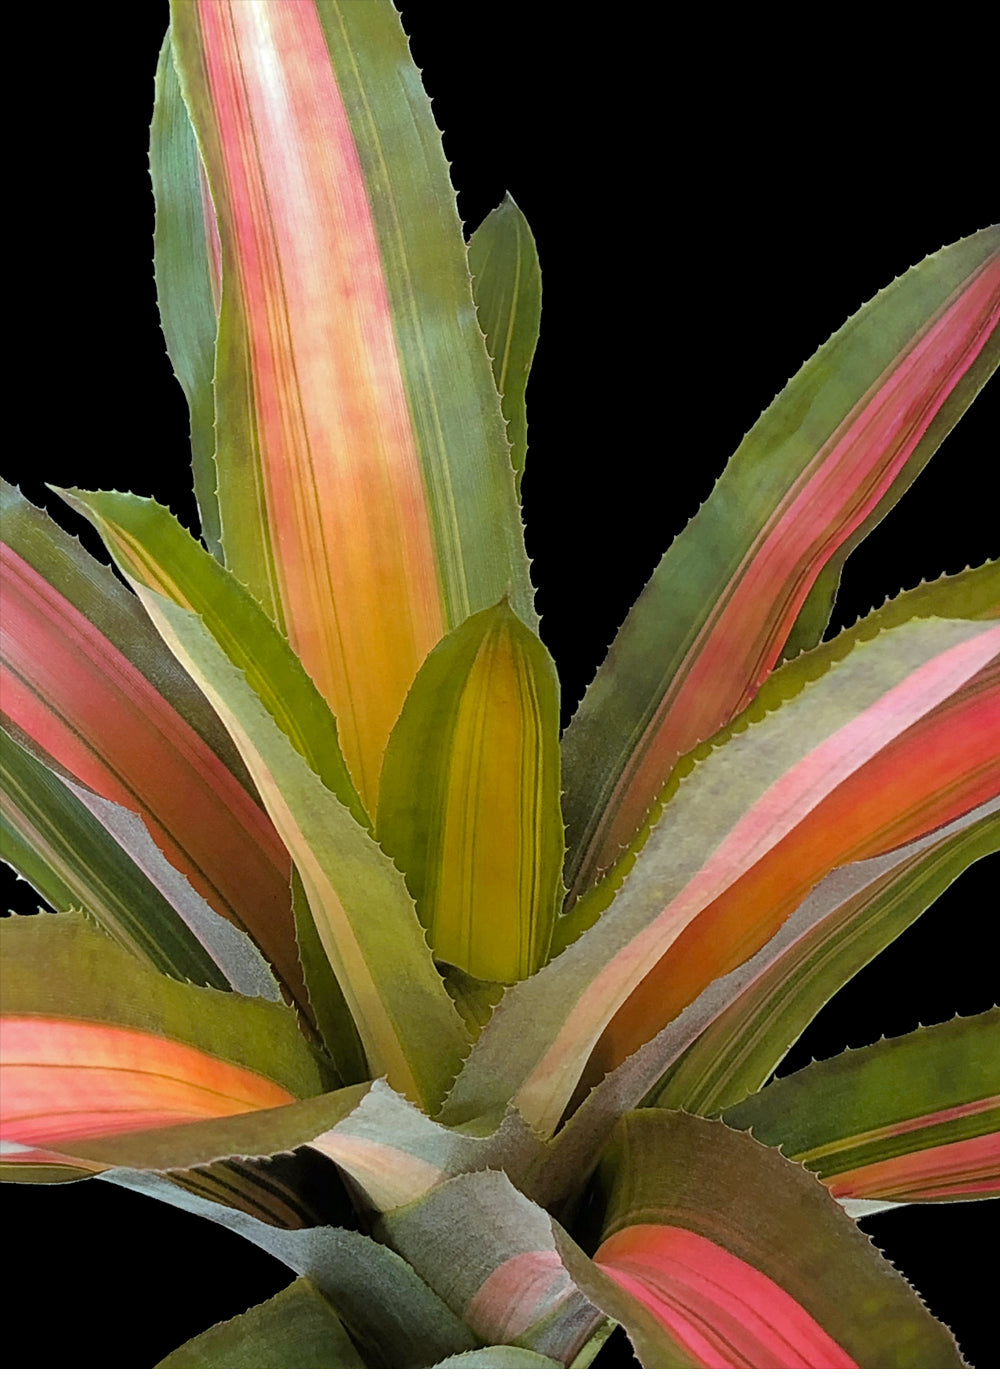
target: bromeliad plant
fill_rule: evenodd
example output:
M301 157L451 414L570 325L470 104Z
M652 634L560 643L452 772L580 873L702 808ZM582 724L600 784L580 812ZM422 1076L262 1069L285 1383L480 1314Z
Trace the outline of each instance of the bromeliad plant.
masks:
M390 0L178 0L158 72L151 161L157 204L156 267L164 337L189 404L203 546L153 501L108 492L62 492L98 529L129 589L13 489L4 488L3 814L6 857L57 912L9 919L3 936L4 1176L54 1183L98 1175L228 1226L291 1266L299 1280L262 1306L191 1341L161 1363L169 1367L584 1367L620 1323L645 1367L960 1367L956 1344L851 1218L905 1202L967 1200L1000 1190L998 1013L928 1027L767 1081L821 1005L976 859L1000 845L1000 567L994 563L908 591L831 640L823 640L843 560L907 487L994 368L1000 353L1000 228L984 230L926 259L869 302L803 367L746 437L703 507L662 558L560 742L557 673L539 636L517 502L525 455L524 387L538 329L540 276L526 219L507 199L464 245L438 133Z

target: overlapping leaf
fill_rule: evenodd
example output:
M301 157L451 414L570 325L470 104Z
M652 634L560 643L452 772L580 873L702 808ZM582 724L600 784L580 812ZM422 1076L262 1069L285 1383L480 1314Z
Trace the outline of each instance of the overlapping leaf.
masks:
M74 541L6 484L2 488L4 541L3 678L4 722L58 770L69 774L86 788L138 815L157 846L216 912L251 934L299 1005L306 1003L294 941L289 889L290 857L254 794L245 769L223 727L191 679L158 638L134 597Z
M227 563L278 622L338 718L345 757L369 813L375 810L382 753L411 681L425 656L445 632L511 589L514 608L533 626L531 591L500 404L472 302L466 254L439 136L396 14L387 0L361 6L330 0L248 6L224 0L199 0L173 8L172 41L180 84L206 169L221 242L222 294L215 367L216 455L223 549Z
M716 1368L810 1369L960 1367L962 1363L952 1337L809 1173L776 1152L723 1125L667 1110L644 1110L624 1116L602 1163L599 1180L605 1211L601 1242L593 1261L646 1312L644 1335L632 1336L644 1365L691 1365Z
M601 1042L584 1083L592 1083L655 1033L712 981L755 954L828 870L906 842L995 796L1000 786L995 742L1000 626L990 621L962 620L962 611L981 618L996 604L996 568L966 575L896 604L777 674L733 736L697 763L665 808L616 899L597 925L538 974L506 993L460 1076L447 1106L455 1121L474 1116L477 1104L507 1093L534 1126L555 1128L592 1049Z
M893 1202L977 1199L1000 1194L1000 1010L956 1019L809 1065L727 1110L723 1118L734 1127L751 1128L758 1140L780 1146L784 1154L807 1165L836 1196Z
M634 836L678 758L708 738L746 707L789 643L793 651L815 644L823 634L844 559L906 488L983 384L1000 356L1000 226L995 226L929 256L864 306L795 376L743 441L705 505L668 550L627 619L564 737L565 811L570 848L566 880L576 898L613 864Z
M510 983L529 975L545 962L561 884L563 845L560 807L558 682L553 661L538 637L503 602L472 617L437 645L418 673L389 742L384 765L377 837L403 870L436 956L481 980Z

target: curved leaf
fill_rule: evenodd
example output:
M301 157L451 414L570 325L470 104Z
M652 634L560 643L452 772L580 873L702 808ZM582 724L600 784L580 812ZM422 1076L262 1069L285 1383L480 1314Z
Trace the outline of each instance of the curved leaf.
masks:
M450 1357L436 1365L433 1369L563 1369L558 1362L536 1352L513 1346L492 1346Z
M299 1279L278 1294L240 1316L218 1324L171 1352L155 1369L295 1369L364 1368L364 1364L333 1308L307 1279Z
M624 1117L602 1162L598 1178L605 1212L601 1243L593 1262L636 1299L667 1342L688 1353L692 1364L716 1368L854 1368L961 1367L962 1363L950 1333L926 1311L920 1300L810 1174L780 1154L723 1125L665 1110L641 1110Z
M886 854L831 873L814 891L776 936L739 970L748 974L743 987L672 1067L653 1100L662 1108L683 1108L705 1116L739 1102L762 1087L794 1043L834 993L914 921L970 863L1000 849L1000 801L995 800L931 835Z
M505 419L517 490L519 494L527 449L525 389L538 338L541 310L541 277L536 248L528 222L508 192L501 204L486 217L469 240L468 258L478 319L484 334Z
M289 889L291 859L254 794L246 770L211 706L156 634L133 595L44 514L4 483L0 488L4 532L3 707L5 724L31 743L34 754L95 793L137 814L164 855L216 912L251 935L299 1006L306 1002L295 948Z
M572 898L584 893L630 843L678 758L724 726L751 701L793 635L792 649L814 645L823 634L843 560L905 489L988 377L1000 355L1000 226L994 226L926 258L868 303L805 364L746 436L702 509L675 540L634 606L564 736L565 811L570 852L566 874Z
M444 633L512 588L513 605L533 625L532 595L500 405L473 305L465 249L439 137L394 8L385 0L360 6L329 0L247 6L226 0L199 0L172 7L174 60L207 172L221 239L222 295L215 375L217 485L226 562L280 625L338 718L345 757L368 812L375 811L382 752L418 665Z
M321 941L361 1037L371 1073L382 1076L422 1107L437 1107L467 1047L465 1028L437 973L401 873L279 729L240 670L232 662L199 617L136 580L135 588L159 631L219 713L254 778L267 810L296 864Z
M563 845L560 807L558 679L547 649L503 602L470 618L434 648L417 675L392 734L385 757L377 829L378 839L403 870L436 956L481 980L510 983L533 973L545 960L561 884Z
M733 1127L752 1129L758 1140L781 1147L783 1154L808 1166L836 1196L896 1202L963 1200L1000 1195L1000 1010L956 1019L811 1064L725 1111L724 1120Z
M901 844L997 795L1000 786L992 714L1000 699L1000 625L951 617L916 617L880 633L877 613L835 643L782 669L725 743L707 752L680 783L636 860L635 868L598 924L534 977L507 992L471 1054L448 1101L452 1122L475 1116L477 1104L506 1092L534 1127L554 1129L595 1045L582 1087L588 1087L655 1034L714 980L756 953L829 869ZM971 586L967 577L953 591L965 600Z

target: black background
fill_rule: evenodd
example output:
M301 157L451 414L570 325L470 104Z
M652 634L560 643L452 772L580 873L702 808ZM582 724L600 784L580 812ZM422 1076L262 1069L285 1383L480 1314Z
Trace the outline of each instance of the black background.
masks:
M673 534L696 509L749 425L800 364L866 299L923 255L1000 217L987 139L988 54L942 17L934 35L887 39L720 20L716 11L671 27L658 6L620 6L599 24L574 21L564 5L406 0L402 13L443 133L467 233L510 190L534 227L544 274L543 332L529 391L529 452L523 504L544 635L558 660L570 713L627 609ZM43 481L153 493L193 523L184 404L161 346L151 280L151 207L145 152L153 76L166 5L63 10L37 11L23 52L46 56L31 72L29 109L45 113L28 146L14 141L7 164L20 188L9 296L25 296L28 310L15 350L24 385L7 411L20 442L6 470L40 504ZM100 1183L4 1191L15 1306L7 1305L6 1366L148 1367L189 1335L270 1295L289 1278L284 1268L213 1226ZM995 862L981 862L827 1007L798 1047L788 1067L924 1023L984 1010L997 999ZM848 564L837 615L843 624L903 587L997 554L998 529L984 494L997 478L997 394L985 391L903 501ZM993 1204L903 1208L867 1222L874 1239L955 1331L974 1365L995 1366L999 1355L980 1272L997 1243L998 1208ZM627 1366L628 1349L610 1346L605 1364ZM47 1343L41 1352L31 1333L44 1315Z

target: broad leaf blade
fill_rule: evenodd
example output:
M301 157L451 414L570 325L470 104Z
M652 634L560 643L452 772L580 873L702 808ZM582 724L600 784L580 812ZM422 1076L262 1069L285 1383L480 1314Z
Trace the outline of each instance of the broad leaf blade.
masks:
M157 636L134 597L54 523L4 483L2 490L4 538L4 715L35 752L97 794L137 814L164 855L220 915L250 934L300 1006L305 1000L295 949L289 893L290 859L275 830L254 795L244 765L207 701Z
M319 936L359 1031L371 1073L382 1076L422 1107L436 1108L467 1047L466 1032L435 968L401 873L274 723L242 672L228 658L200 617L135 580L136 590L164 639L220 715L250 771L268 811L298 869Z
M884 855L834 872L821 883L775 937L746 965L747 982L668 1072L653 1101L662 1108L681 1108L705 1116L737 1103L762 1088L785 1055L830 997L908 926L973 862L1000 850L1000 802L995 801L935 833Z
M573 898L585 892L630 842L678 758L721 728L747 705L782 654L801 609L806 609L793 646L814 645L822 634L843 560L910 482L992 371L1000 354L1000 230L997 225L926 258L866 305L797 374L745 438L703 508L675 540L632 610L564 736L565 808L570 854L566 876Z
M714 1368L801 1369L962 1367L953 1338L809 1173L776 1152L723 1125L660 1109L626 1114L602 1163L598 1185L606 1203L602 1239L593 1261L641 1304L665 1337L688 1353L692 1364Z
M956 1019L809 1065L727 1110L723 1119L733 1127L751 1128L760 1141L779 1146L784 1154L814 1170L835 1196L894 1202L964 1200L1000 1195L1000 1010Z
M381 1235L411 1263L479 1337L492 1344L525 1346L568 1365L602 1323L603 1315L577 1288L557 1250L554 1221L539 1207L518 1192L502 1173L470 1173L439 1186L411 1206L385 1214L377 1226Z
M851 633L779 673L727 742L705 754L671 797L614 902L597 925L533 978L507 992L475 1047L450 1097L447 1113L470 1118L481 1101L507 1092L534 1127L550 1131L556 1126L588 1055L600 1039L583 1083L587 1088L652 1036L715 979L754 954L828 870L913 839L996 795L999 784L991 715L998 701L1000 628L992 622L918 616L880 633L877 613ZM972 586L967 577L952 590L964 599Z
M481 980L510 983L532 974L545 960L561 887L563 847L560 806L558 679L547 649L504 602L472 617L437 645L417 675L390 740L385 759L377 829L378 840L403 870L436 956Z
M218 1324L171 1352L155 1369L323 1369L364 1368L364 1364L333 1308L309 1280L300 1278L272 1298L241 1315Z
M527 447L525 391L539 332L541 309L541 277L536 248L527 220L508 193L501 204L484 219L469 241L468 256L478 319L484 334L505 419L518 492L521 486Z
M213 378L221 272L215 216L195 138L182 97L174 64L170 34L166 35L157 66L149 159L155 204L154 260L161 325L171 363L186 397L190 414L193 481L205 542L221 560L221 530L216 479Z
M320 1094L331 1079L299 1034L293 1012L285 1006L183 984L149 969L87 923L81 914L11 917L2 927L3 979L0 995L4 1050L3 1138L42 1151L37 1160L79 1157L76 1147L85 1140L252 1112Z
M188 1194L173 1182L153 1173L118 1170L106 1174L106 1179L215 1222L247 1238L300 1275L310 1279L335 1308L369 1366L396 1368L432 1366L445 1357L474 1349L478 1343L473 1333L400 1256L357 1231L328 1227L289 1230L269 1226L241 1212Z
M278 622L338 717L345 756L367 810L374 813L383 749L410 684L423 658L446 631L512 589L514 607L533 624L532 596L500 406L472 301L465 250L437 129L389 0L359 6L335 0L254 6L202 0L173 8L173 44L181 86L207 170L221 237L223 290L216 362L216 447L223 542L227 563Z

